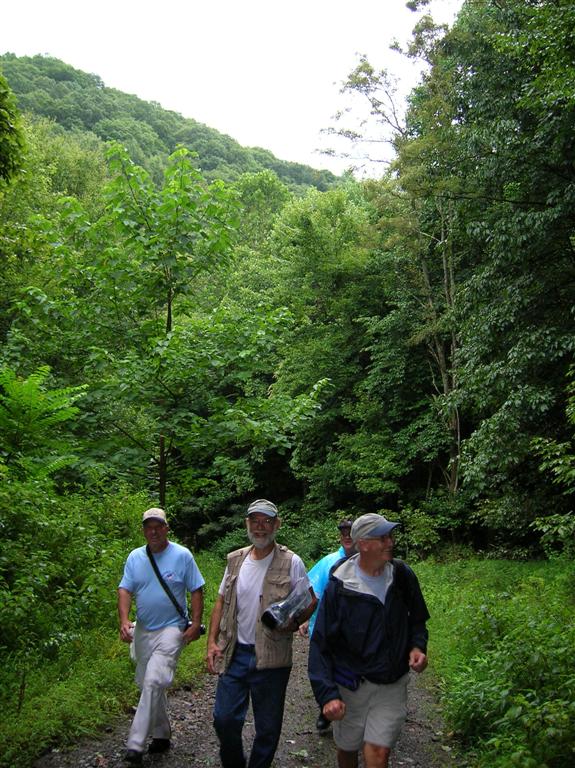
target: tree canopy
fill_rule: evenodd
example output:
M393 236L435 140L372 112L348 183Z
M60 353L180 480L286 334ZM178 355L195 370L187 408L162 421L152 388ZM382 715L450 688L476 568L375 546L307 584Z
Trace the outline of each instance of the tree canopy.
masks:
M361 58L343 91L367 99L376 131L396 148L393 166L378 180L333 179L277 160L265 150L245 150L205 126L108 88L97 78L48 57L2 57L4 72L26 114L20 121L7 91L19 136L1 200L0 236L3 264L0 316L2 381L23 386L41 372L43 389L82 394L65 425L74 459L49 476L55 491L88 492L103 481L150 493L171 508L180 530L206 544L233 528L243 503L251 494L272 495L285 506L287 521L306 515L316 522L380 509L402 521L401 541L423 554L447 543L519 555L563 550L572 512L564 484L570 465L574 284L573 153L574 101L569 71L572 11L570 3L476 0L466 3L451 30L422 16L405 54L425 59L427 68L402 117L394 107L390 76ZM18 480L15 464L6 453L4 472Z

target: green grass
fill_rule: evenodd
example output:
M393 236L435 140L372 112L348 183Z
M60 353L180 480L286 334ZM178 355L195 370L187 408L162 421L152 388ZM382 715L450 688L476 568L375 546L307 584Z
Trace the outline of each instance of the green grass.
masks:
M42 664L41 668L27 671L20 712L17 700L4 704L0 741L0 766L16 768L29 766L37 755L53 744L65 744L80 736L92 733L128 706L132 692L130 664L126 652L109 632L92 631L74 644L58 660Z
M75 660L63 669L61 663L44 664L41 669L28 671L22 706L19 712L15 698L9 707L4 707L0 732L0 767L5 768L28 768L36 757L51 746L71 743L81 736L92 735L137 703L139 693L134 683L134 667L129 659L128 646L119 642L116 631L108 630L104 632L92 632L75 645ZM205 636L198 641L186 647L182 653L176 679L176 685L189 684L194 685L194 681L204 669Z

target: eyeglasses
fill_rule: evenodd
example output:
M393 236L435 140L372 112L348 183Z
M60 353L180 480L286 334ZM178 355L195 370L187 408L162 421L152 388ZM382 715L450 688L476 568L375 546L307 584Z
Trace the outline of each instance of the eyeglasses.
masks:
M151 524L153 523L146 523L144 526L144 532L152 534L158 533L162 533L167 530L167 525L163 523Z
M275 517L256 518L248 515L247 519L251 527L255 527L272 528L275 522Z

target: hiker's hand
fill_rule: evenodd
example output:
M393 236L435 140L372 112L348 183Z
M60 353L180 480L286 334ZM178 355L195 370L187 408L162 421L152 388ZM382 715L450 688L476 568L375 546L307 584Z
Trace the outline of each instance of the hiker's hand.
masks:
M325 704L322 709L322 713L327 720L332 721L344 719L345 711L345 703L339 699L334 699Z
M301 624L298 630L299 635L303 637L307 637L308 635L308 631L309 623L310 622L306 621L305 622Z
M289 621L277 627L274 631L275 631L281 634L292 634L298 631L300 626L293 616Z
M128 620L121 622L119 630L120 638L122 642L131 643L133 640L133 636L134 622Z
M413 648L409 655L409 665L411 669L415 672L419 673L425 670L426 666L427 668L428 660L426 654L418 648Z
M184 631L183 635L184 645L199 639L201 632L201 622L194 622Z
M208 669L211 674L217 674L220 659L223 657L223 653L215 642L210 642L208 645L208 650L206 658Z

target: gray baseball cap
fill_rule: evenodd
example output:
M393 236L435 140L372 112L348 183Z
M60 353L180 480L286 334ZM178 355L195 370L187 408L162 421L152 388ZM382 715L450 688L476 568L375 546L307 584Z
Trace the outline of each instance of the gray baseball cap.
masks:
M374 513L368 513L357 518L353 524L351 530L351 537L354 542L363 539L379 538L390 533L400 523L389 521L381 515Z
M271 502L267 500L263 499L258 499L250 504L247 511L248 516L252 514L258 513L266 515L270 517L278 517L278 510L276 506Z

